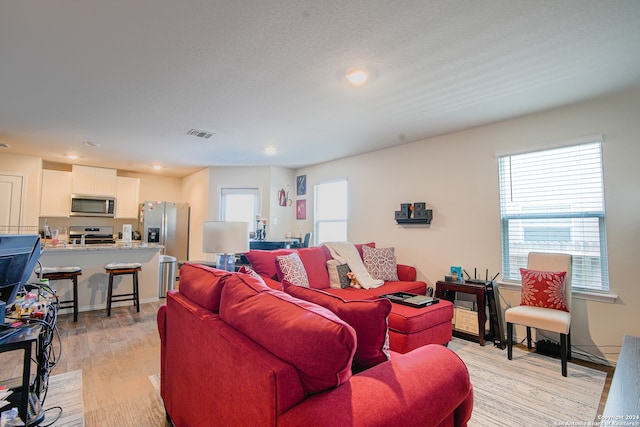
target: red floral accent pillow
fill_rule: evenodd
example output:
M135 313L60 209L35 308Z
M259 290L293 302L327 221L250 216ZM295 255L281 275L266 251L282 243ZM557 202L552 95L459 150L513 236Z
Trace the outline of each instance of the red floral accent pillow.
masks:
M567 311L569 311L565 303L564 288L566 272L551 272L531 270L520 268L522 282L521 305L541 307Z

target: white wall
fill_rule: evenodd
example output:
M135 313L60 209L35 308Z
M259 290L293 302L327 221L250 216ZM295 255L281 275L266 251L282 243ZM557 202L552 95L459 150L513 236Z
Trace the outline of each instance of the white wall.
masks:
M148 201L158 201L181 202L185 202L182 193L182 178L168 177L156 175L127 172L121 175L140 179L139 198L139 202Z
M23 176L23 197L21 225L33 227L38 226L38 220L40 208L41 177L42 161L41 157L2 153L0 156L0 174L13 174Z
M204 260L208 259L202 250L203 238L203 222L209 218L209 212L211 200L210 194L209 183L210 169L204 169L184 178L182 182L182 190L183 200L187 201L190 205L190 220L189 243L189 260Z
M640 170L636 163L640 156L640 88L563 108L413 143L298 170L297 174L307 174L308 194L312 194L314 183L345 177L349 180L350 203L349 240L356 242L375 241L379 247L395 246L399 262L416 266L420 278L432 285L443 277L451 265L462 265L468 270L476 267L483 272L487 268L494 274L501 270L501 254L497 155L523 149L533 149L547 143L598 133L605 134L606 141L603 148L610 280L611 292L620 296L615 304L573 298L572 344L586 352L616 361L624 334L640 335L640 322L635 320L640 309L640 286L631 279L640 250ZM394 213L402 202L424 202L435 212L431 226L400 226L394 222ZM519 303L519 292L502 290L502 306ZM308 218L313 211L313 200L307 195Z
M275 167L271 167L270 188L270 201L269 216L268 237L279 238L285 237L288 233L295 234L292 228L292 224L295 218L295 187L290 184L295 181L295 171L289 168ZM291 204L287 202L287 206L280 206L279 201L279 193L281 189L285 191Z

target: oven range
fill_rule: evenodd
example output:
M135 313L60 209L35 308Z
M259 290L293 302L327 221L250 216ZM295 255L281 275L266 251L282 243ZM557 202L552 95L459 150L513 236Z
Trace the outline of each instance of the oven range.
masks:
M84 235L84 243L88 245L95 244L111 244L115 243L113 236L113 226L72 226L70 229L69 238L70 242L75 242L77 244L81 244Z

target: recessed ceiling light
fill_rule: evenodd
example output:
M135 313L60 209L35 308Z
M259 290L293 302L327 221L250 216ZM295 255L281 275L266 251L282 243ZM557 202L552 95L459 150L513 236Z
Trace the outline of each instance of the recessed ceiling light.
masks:
M100 147L100 144L88 141L86 141L85 140L84 145L91 147Z
M155 170L159 170L158 171L163 169L164 168L160 165L153 165L153 169Z
M79 156L75 154L67 154L66 157L71 160L75 160L79 158Z
M277 148L274 146L267 146L264 151L266 155L275 155L277 152Z
M368 74L364 70L360 69L353 69L346 74L346 77L350 84L357 87L362 86L367 82L368 78Z

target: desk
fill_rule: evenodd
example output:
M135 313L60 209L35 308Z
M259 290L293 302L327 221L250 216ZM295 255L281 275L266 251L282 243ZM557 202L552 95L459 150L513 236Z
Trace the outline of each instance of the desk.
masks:
M485 334L486 314L485 309L486 305L485 298L485 285L460 282L454 282L438 281L436 284L436 297L448 300L452 302L455 300L455 292L465 293L475 295L477 304L478 330L480 334L476 335L454 329L452 335L466 339L477 340L481 346L484 346L485 338Z
M256 240L254 239L250 240L250 249L269 250L281 249L286 248L286 249L298 247L300 243L300 239L294 238L284 238L280 239L270 239Z

